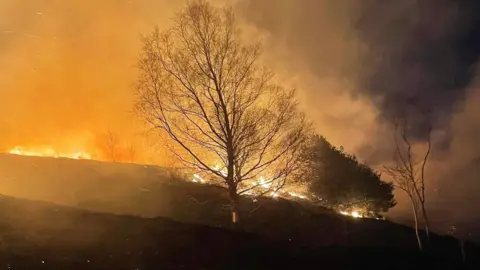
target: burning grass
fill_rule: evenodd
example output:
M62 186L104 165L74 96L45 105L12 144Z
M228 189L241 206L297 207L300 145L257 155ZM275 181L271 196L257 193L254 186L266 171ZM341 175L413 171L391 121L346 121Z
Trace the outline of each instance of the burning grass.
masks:
M83 151L61 152L57 151L52 147L48 146L44 147L31 148L27 149L23 147L19 147L17 146L8 151L9 154L19 155L26 156L47 157L58 158L83 159L87 159L88 160L92 159L92 155Z
M245 182L245 189L252 189L245 193L245 197L251 197L253 201L256 201L259 196L264 197L268 197L276 199L280 198L290 200L311 202L321 200L310 194L305 186L301 184L289 185L281 187L276 186L264 176L260 176L256 180ZM84 151L58 151L50 146L46 146L42 147L14 147L7 152L10 154L24 156L40 157L63 158L79 160L93 160L98 158L93 155ZM375 216L370 214L367 211L358 209L354 207L349 209L336 210L338 213L355 218L371 218ZM182 177L190 180L191 182L199 184L208 185L217 184L216 180L201 176L198 174ZM226 173L225 169L221 169L219 165L215 167L222 175Z

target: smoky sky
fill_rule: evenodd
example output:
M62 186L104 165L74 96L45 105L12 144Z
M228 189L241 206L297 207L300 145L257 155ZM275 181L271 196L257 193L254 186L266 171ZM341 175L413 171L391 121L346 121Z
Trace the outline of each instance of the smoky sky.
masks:
M372 99L381 112L381 117L391 121L394 117L408 118L413 130L413 135L421 138L430 126L441 129L448 129L449 118L456 108L466 98L466 90L471 83L480 54L480 1L429 0L425 1L394 1L368 0L360 4L359 17L355 24L355 29L366 48L363 60L368 68L359 74L360 90Z
M425 0L427 1L409 0L402 1L382 0L339 1L293 0L276 1L270 0L251 1L244 0L245 16L277 38L283 35L288 47L297 52L296 57L304 58L315 76L323 78L335 76L348 81L356 86L348 90L352 96L361 96L366 98L377 108L379 121L392 122L399 118L408 120L411 130L411 135L420 140L424 139L427 130L431 128L445 131L447 143L451 138L449 123L452 113L461 108L468 87L471 83L480 54L480 1Z

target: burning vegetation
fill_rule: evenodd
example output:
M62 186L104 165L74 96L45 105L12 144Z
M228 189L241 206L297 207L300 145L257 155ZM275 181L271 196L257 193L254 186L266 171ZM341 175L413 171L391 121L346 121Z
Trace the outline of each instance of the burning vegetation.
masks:
M91 160L115 162L165 165L160 163L150 162L146 158L150 152L137 148L144 142L127 136L123 137L109 130L103 134L95 134L89 131L89 136L82 136L82 134L66 136L62 138L57 138L43 141L45 143L36 143L26 139L24 141L30 142L25 144L19 144L13 147L4 147L2 152L15 155L43 157L58 158L66 158L80 160Z
M66 152L60 152L51 147L41 147L31 148L15 147L7 152L10 154L28 156L46 157L59 158L81 159L89 160L93 157L88 153L82 151Z
M305 183L297 182L288 184L281 187L275 186L274 182L263 176L260 176L255 180L243 183L244 188L249 189L244 195L251 198L255 201L258 196L274 198L281 198L289 200L296 200L312 202L322 202L322 199L318 197L315 193L308 189L308 185ZM82 151L63 152L55 150L52 146L45 146L43 147L15 147L8 151L9 154L27 156L74 159L77 160L97 160L96 156ZM377 214L366 209L353 205L346 208L333 208L340 214L356 218L376 218ZM193 183L208 185L216 185L220 183L217 179L212 178L207 175L202 177L198 172L186 178ZM213 166L220 174L225 175L226 173L225 169L221 170L219 165ZM330 206L327 204L322 204L322 206Z
M272 184L273 181L269 180L262 176L259 176L257 181L252 181L243 184L250 190L244 194L247 196L255 197L258 196L268 196L274 198L280 198L300 200L312 200L313 196L308 191L305 185L287 185L283 187L279 188L275 188ZM195 183L204 184L209 185L217 182L214 180L209 180L200 176L199 174L193 174L191 181Z

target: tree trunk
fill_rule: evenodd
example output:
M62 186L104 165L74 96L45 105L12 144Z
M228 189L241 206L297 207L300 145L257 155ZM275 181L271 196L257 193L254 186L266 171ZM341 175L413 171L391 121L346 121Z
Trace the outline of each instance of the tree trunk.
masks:
M238 227L240 220L239 203L239 197L234 187L233 187L229 188L230 205L231 213L231 219L232 225L234 228L234 229L238 228Z
M232 224L234 224L235 225L239 223L239 213L237 203L232 203L231 210L231 216L232 220L231 218Z
M422 250L423 250L423 247L421 239L419 234L418 221L418 216L417 211L418 213L417 206L415 204L412 197L412 205L414 217L415 230L416 236L418 243L419 249Z
M423 202L421 205L422 210L422 214L425 224L425 229L428 240L430 237L430 226L428 217L427 212L425 208L425 206Z
M465 242L463 240L458 240L460 241L462 256L462 260L464 264L466 261L466 255L464 246Z

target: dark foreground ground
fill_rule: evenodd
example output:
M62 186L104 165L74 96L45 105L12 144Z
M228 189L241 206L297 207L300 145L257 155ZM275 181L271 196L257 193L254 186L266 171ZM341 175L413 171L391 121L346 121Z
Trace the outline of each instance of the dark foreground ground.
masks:
M160 218L152 219L106 214L98 214L41 202L22 200L0 196L0 269L67 269L71 270L82 269L134 270L159 269L393 269L456 269L464 268L479 269L472 262L468 266L459 262L457 256L433 255L423 255L413 250L357 247L353 248L328 247L313 249L300 248L302 244L287 240L273 240L253 234L197 225L188 225Z

